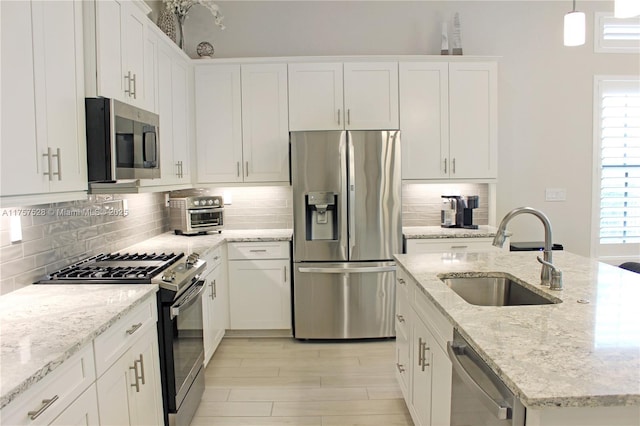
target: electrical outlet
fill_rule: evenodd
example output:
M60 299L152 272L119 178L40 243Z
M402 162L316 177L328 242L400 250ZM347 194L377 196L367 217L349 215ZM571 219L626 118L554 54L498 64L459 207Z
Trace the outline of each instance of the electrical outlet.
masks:
M561 201L566 201L566 188L546 188L545 191L545 200L548 201L554 202Z

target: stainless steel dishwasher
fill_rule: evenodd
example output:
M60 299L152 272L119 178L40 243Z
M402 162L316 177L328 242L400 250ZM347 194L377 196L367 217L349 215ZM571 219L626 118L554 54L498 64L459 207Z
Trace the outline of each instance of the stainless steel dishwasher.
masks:
M524 426L526 410L518 398L507 387L456 330L453 339L447 346L448 354L453 366L451 413L451 426Z

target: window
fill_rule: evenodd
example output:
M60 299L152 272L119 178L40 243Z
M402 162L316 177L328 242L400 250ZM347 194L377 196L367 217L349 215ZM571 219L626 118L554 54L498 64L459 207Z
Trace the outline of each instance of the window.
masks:
M599 258L640 258L640 80L639 76L629 77L601 77L595 78L594 162L595 166L594 183L594 209L598 217L594 217L596 232L594 242Z
M613 17L612 13L607 13L599 12L595 14L594 47L594 52L605 53L640 53L640 18L634 18L622 19Z

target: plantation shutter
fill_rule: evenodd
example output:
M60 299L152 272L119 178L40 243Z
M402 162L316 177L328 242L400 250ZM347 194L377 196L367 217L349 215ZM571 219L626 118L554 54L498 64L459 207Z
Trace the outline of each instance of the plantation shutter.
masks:
M619 244L640 243L640 80L615 81L604 80L600 90L601 133L600 226L599 240L601 244Z

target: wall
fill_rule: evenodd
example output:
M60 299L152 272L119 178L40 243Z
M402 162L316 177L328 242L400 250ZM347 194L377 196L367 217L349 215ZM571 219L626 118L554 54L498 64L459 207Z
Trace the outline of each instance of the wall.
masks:
M640 74L640 60L637 54L594 54L593 49L593 21L595 11L612 11L613 1L578 1L578 9L587 13L587 44L581 47L567 48L562 45L562 16L571 8L571 1L561 1L300 1L218 1L228 29L222 31L214 25L211 15L200 6L194 6L186 24L187 52L194 56L195 45L202 40L209 40L216 48L215 57L323 55L438 54L440 47L440 21L450 20L454 11L461 13L463 47L465 55L499 56L499 181L496 194L498 219L515 207L527 205L541 209L549 216L553 225L555 239L571 251L584 255L590 255L593 118L593 77L597 74ZM534 218L518 217L509 225L515 240L538 240L542 238L542 227ZM545 188L566 188L566 202L545 202Z
M100 253L114 252L159 234L168 230L168 208L164 207L164 193L110 196L92 195L89 200L5 209L0 209L0 295L28 285L45 275L86 257ZM10 216L19 216L22 228L22 241L13 244L10 239ZM124 216L121 200L126 200L128 212Z

